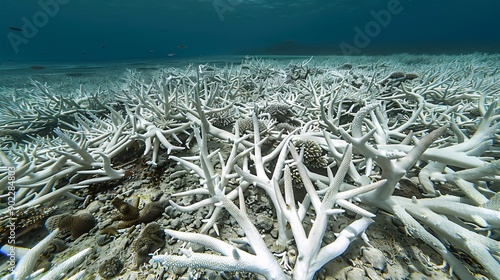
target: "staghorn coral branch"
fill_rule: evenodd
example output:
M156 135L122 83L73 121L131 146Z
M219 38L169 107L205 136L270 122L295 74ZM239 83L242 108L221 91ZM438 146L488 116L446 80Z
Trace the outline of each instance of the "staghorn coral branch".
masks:
M386 157L378 156L373 160L381 166L382 170L382 177L388 181L383 188L379 188L367 195L371 196L372 199L379 200L383 200L389 198L393 193L397 183L402 177L415 163L430 145L438 138L446 132L447 128L444 126L432 132L425 137L413 148L405 156L394 161L387 159ZM363 149L367 149L366 145L362 146L361 142L356 142L352 144Z
M61 132L62 131L56 129L54 132L61 139L68 144L69 148L70 147L77 153L81 156L82 160L78 160L78 163L84 166L87 166L94 162L94 159L87 150L82 147L65 134Z
M467 229L449 221L449 220L442 216L434 202L432 207L426 207L426 205L421 205L419 199L415 202L405 198L394 197L392 200L403 206L405 210L395 208L395 213L399 216L403 211L407 212L424 224L430 227L440 237L472 255L489 273L500 270L500 265L492 254L496 254L500 249L500 243L484 236L472 232ZM435 247L450 264L457 274L461 277L466 278L470 273L464 268L462 263L452 258L447 249L443 247ZM408 229L414 235L427 235L425 229L421 227ZM487 211L498 224L500 217L500 211ZM445 201L439 200L441 207L450 208ZM500 279L495 275L489 275L494 279ZM481 213L476 211L475 214L482 217Z
M161 262L167 266L186 266L196 268L202 267L215 270L232 271L248 271L260 274L264 276L268 279L287 279L279 264L271 253L262 239L258 231L249 219L243 209L238 209L236 205L224 195L222 191L217 188L215 190L215 196L223 206L235 219L244 231L255 254L253 255L243 251L215 238L201 234L193 233L182 233L165 229L166 234L180 239L200 244L212 249L222 254L222 256L200 253L195 253L190 250L182 250L183 256L178 256L166 255L153 257L154 261Z
M14 272L4 279L22 280L28 278L32 271L35 266L37 259L48 246L59 232L59 229L56 229L48 235L36 245L27 252L19 261L16 265Z
M91 249L90 248L86 248L59 264L41 277L40 280L58 280L62 278L64 273L65 273L70 269L80 264L85 258Z
M103 160L103 169L101 170L91 170L77 171L78 174L92 174L105 175L107 176L89 179L82 181L79 182L78 185L87 185L100 182L112 180L121 179L124 175L124 170L120 169L121 170L116 170L111 167L111 163L110 158L103 153L98 153L101 157Z
M325 264L343 254L347 249L353 240L365 231L374 221L366 217L362 217L362 218L353 222L341 231L337 236L335 241L321 248L314 262L311 264L310 269L316 271L322 268ZM301 279L300 277L295 279Z
M382 178L389 179L385 186L359 196L363 203L374 206L394 214L405 224L407 231L413 236L421 239L434 248L447 260L456 274L461 278L467 279L472 277L470 273L463 265L448 249L445 242L452 242L455 247L460 247L485 267L491 277L491 272L498 269L498 257L493 253L499 245L491 239L470 231L462 225L443 218L443 215L449 216L451 220L462 219L468 222L477 224L484 229L494 229L498 227L498 212L467 205L470 201L438 198L426 200L413 198L409 199L402 198L392 195L394 188L401 177L420 160L435 160L425 167L419 175L429 193L436 193L431 180L446 181L453 182L458 186L470 197L474 199L476 205L482 205L488 200L474 188L473 184L463 179L465 177L474 182L485 180L495 174L495 163L486 165L485 160L477 157L489 149L493 133L497 131L498 127L491 115L493 104L485 114L474 135L469 138L462 137L462 141L458 144L437 148L428 147L447 130L445 124L416 143L415 147L409 146L407 139L405 145L385 145L379 141L376 147L370 144L370 139L376 130L380 131L380 127L372 130L366 134L353 137L344 130L334 126L332 121L327 120L327 124L333 131L337 130L347 142L352 143L356 152L367 157L366 161L373 159L382 169ZM442 173L449 166L455 166L467 169L462 171ZM402 155L394 159L388 147L392 147ZM421 223L433 229L439 235L433 236L423 227ZM373 123L377 124L377 119L383 118L383 114L372 114ZM330 150L337 149L330 141L331 137L325 137ZM455 235L450 232L442 232L444 229L452 229L460 234ZM483 240L483 245L471 240ZM441 121L436 117L435 122ZM444 138L441 142L449 140ZM444 114L452 111L448 110Z
M69 191L84 188L89 186L87 185L67 185L67 186L60 188L49 193L31 200L27 202L22 203L18 203L20 204L14 208L16 210L23 209L38 205L50 201L54 201L59 197L63 195L66 196L70 196L74 198L81 200L84 198L80 198L71 194ZM0 212L0 215L5 215L8 213L8 209L5 209Z
M238 125L236 125L236 133L233 147L229 156L225 163L219 152L219 159L222 169L219 175L214 174L214 168L209 158L206 142L202 139L207 139L208 135L204 131L202 126L202 132L201 136L197 127L194 132L200 148L200 156L196 157L195 159L200 161L202 168L182 158L171 156L171 159L175 160L185 168L196 172L199 177L207 184L212 184L212 190L216 188L221 189L227 185L229 177L232 177L231 173L236 160L247 155L253 148L249 148L237 155L238 151L239 143L245 140L248 136L239 137L239 132ZM171 201L171 204L179 210L183 212L192 211L204 206L212 206L218 200L213 195L209 188L200 188L195 190L174 194L174 196L178 196L191 195L196 193L201 194L206 194L211 197L208 198L188 206L181 206ZM201 230L202 233L207 232L211 227L215 226L215 222L220 212L217 207L211 217L203 227ZM234 190L227 195L231 199L235 199L238 195L238 191ZM244 190L249 184L245 182L240 184L239 188ZM206 177L211 175L211 178Z
M347 191L339 192L342 183L351 163L352 151L352 145L348 146L344 154L335 178L328 167L328 175L330 183L321 201L309 178L302 162L303 148L299 157L292 143L290 146L290 151L295 161L296 166L299 171L302 181L307 191L306 199L310 199L315 210L316 216L312 226L307 234L302 224L301 214L297 211L293 193L292 180L289 166L285 165L284 178L285 199L280 193L277 180L272 181L277 197L278 204L290 225L298 251L298 255L293 276L294 279L312 279L317 271L325 264L329 261L343 253L348 247L351 241L360 234L373 222L371 219L364 217L359 220L354 222L340 233L339 237L333 242L321 248L323 239L327 226L329 215L341 213L344 210L331 209L337 201L345 201L356 195L363 194L383 185L387 181L383 180L376 183L366 186ZM339 203L345 205L351 209L355 209L347 203ZM366 213L373 218L373 213ZM366 211L357 211L365 213ZM303 205L308 203L304 202Z

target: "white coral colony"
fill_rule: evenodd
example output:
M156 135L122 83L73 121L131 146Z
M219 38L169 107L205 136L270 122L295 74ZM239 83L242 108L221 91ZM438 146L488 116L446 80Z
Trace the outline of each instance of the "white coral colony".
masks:
M198 183L167 190L170 201L167 211L189 216L204 211L196 226L176 227L172 221L161 217L158 223L165 232L168 245L155 251L148 268L170 274L173 267L188 267L193 276L203 269L233 273L255 273L270 279L313 279L330 262L349 252L358 266L345 274L359 275L360 267L383 278L391 264L369 239L372 227L394 220L406 234L431 247L445 264L435 268L445 274L447 270L460 279L473 279L479 275L500 280L500 214L498 204L500 117L497 56L482 59L472 54L431 66L426 64L407 66L388 56L383 63L362 57L284 63L275 60L247 59L237 65L161 69L146 77L130 69L123 80L104 90L100 87L63 94L56 87L34 81L31 88L1 89L0 110L1 161L0 182L1 228L7 229L9 217L70 201L78 207L94 200L99 193L130 195L141 189L141 183L127 189L128 184L142 169L152 173L168 166L176 171L158 175L159 180L179 181L194 177ZM82 265L87 257L100 258L92 249L81 249L54 263L51 270L34 272L36 258L57 233L57 228L24 254L3 279L53 279L73 275L77 278L98 270ZM124 232L108 228L125 253L129 249L125 237L134 239L134 228ZM126 168L119 159L135 150L144 160ZM71 246L84 246L86 239L97 234L96 228L74 241ZM293 69L307 69L307 75L293 80ZM119 188L105 189L105 183L122 182ZM128 268L126 258L122 274L139 273ZM10 233L5 230L0 232L6 241ZM349 62L349 67L332 66Z

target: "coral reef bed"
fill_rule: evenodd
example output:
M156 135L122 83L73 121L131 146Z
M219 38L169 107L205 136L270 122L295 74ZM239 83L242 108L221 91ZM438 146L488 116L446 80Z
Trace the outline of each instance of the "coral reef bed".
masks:
M500 279L500 176L500 111L499 56L478 54L463 56L423 56L401 55L383 57L243 58L238 63L196 62L174 67L154 66L108 72L103 68L78 73L57 71L28 75L3 71L4 83L0 88L0 235L3 255L0 259L1 279L398 279Z

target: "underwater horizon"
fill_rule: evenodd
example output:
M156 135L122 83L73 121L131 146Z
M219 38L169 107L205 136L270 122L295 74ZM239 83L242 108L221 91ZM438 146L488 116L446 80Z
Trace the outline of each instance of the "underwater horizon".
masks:
M197 0L175 1L110 1L80 0L50 0L28 1L0 0L0 25L3 35L0 41L0 63L59 61L100 61L134 59L144 60L157 59L171 60L207 56L244 55L384 55L397 53L434 54L499 53L500 47L500 6L500 1L488 0L479 2L465 1L415 1L407 0L359 1L289 1Z

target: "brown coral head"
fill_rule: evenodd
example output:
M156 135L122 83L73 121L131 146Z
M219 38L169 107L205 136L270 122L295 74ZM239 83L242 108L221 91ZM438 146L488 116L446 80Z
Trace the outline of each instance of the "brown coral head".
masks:
M397 71L399 72L394 72L390 73L389 78L394 79L402 78L405 77L405 73L403 72Z
M301 140L299 139L294 142L297 152L300 152L301 148L304 148L304 155L303 160L304 164L308 167L317 168L323 168L327 166L328 162L325 157L322 156L323 151L320 145L316 141L310 140Z
M85 212L78 214L73 215L65 214L57 215L50 217L46 220L45 225L50 231L54 230L57 228L59 228L63 234L64 233L71 232L71 238L75 239L88 232L96 225L96 220L92 214Z
M239 131L242 132L248 131L253 132L254 128L253 123L253 119L250 117L246 118L237 120ZM260 132L264 131L266 129L266 125L262 120L258 120L258 127Z
M279 123L275 125L275 129L278 131L284 130L283 131L288 133L293 131L295 128L294 126L288 123Z
M143 209L139 213L139 217L135 219L131 219L127 220L125 219L121 219L122 221L117 226L118 229L126 228L134 225L143 223L147 224L161 217L164 212L167 205L168 205L168 201L164 200L163 201L151 202L145 205Z
M286 121L290 118L294 116L294 113L291 106L287 104L277 103L272 103L274 104L269 104L263 111L270 114L272 118L276 119L278 122L282 123Z
M165 233L164 231L158 223L154 222L153 223L149 223L149 224L145 226L141 233L141 236L146 236L150 238L159 241L163 241L164 243Z
M120 218L121 220L126 221L134 220L138 218L139 218L139 210L134 206L128 203L117 197L112 200L113 207L114 206L122 215Z
M110 279L114 277L120 273L123 268L123 264L121 260L116 256L109 259L107 260L102 263L98 270L98 273L102 278L106 279Z
M55 215L48 218L45 223L45 227L49 230L52 231L60 227L61 221L63 219L68 219L66 218L70 216L69 214L62 214L58 215ZM64 230L66 229L61 229L62 232L66 231Z
M419 77L418 74L412 73L407 73L405 76L406 79L411 80L415 79Z
M142 210L140 212L140 217L138 222L141 223L149 223L157 219L162 216L168 203L168 201L156 201L158 202L153 202L146 204Z
M152 253L157 250L161 248L165 245L165 234L158 223L150 223L142 230L138 239L134 242L133 247L134 252L141 256L148 256L148 254Z

